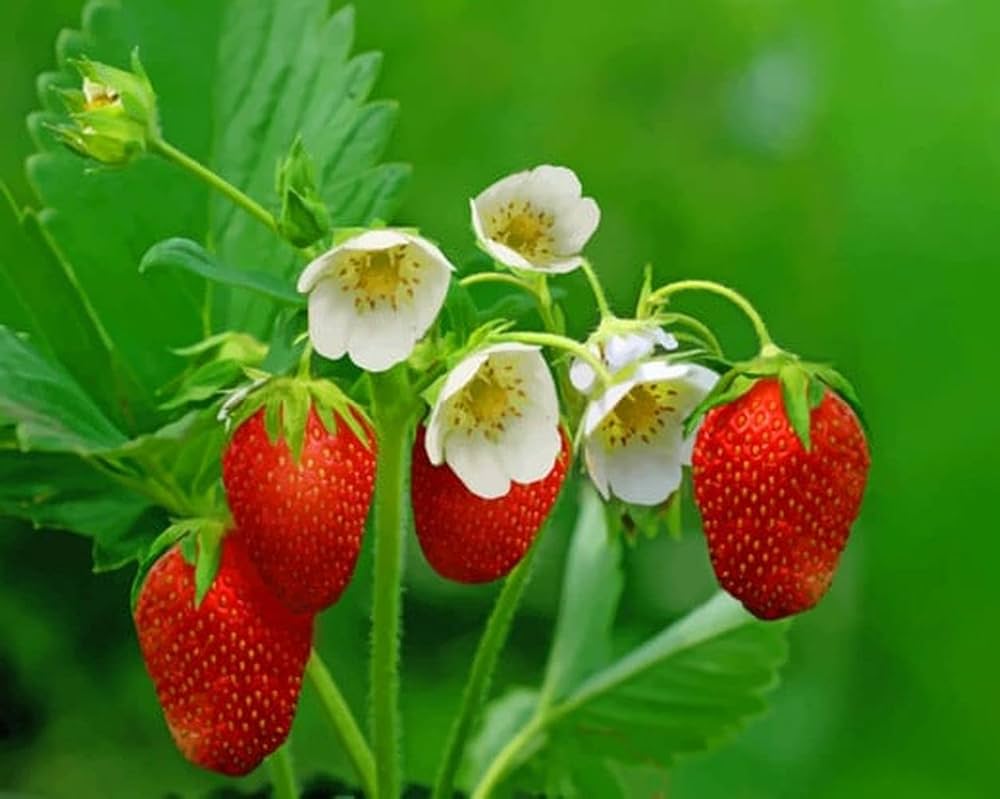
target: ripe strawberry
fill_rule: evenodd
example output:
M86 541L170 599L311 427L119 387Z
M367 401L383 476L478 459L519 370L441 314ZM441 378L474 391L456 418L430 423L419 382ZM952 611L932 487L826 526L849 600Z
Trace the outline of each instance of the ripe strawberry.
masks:
M185 561L179 546L174 546L153 565L140 590L134 612L134 620L142 653L173 738L184 756L197 765L229 775L248 774L286 739L296 710L302 677L311 646L312 615L295 615L281 604L260 578L237 537L229 535L223 540L220 569L200 605L195 607L195 568Z
M803 404L803 421L807 417L812 448L806 449L790 423L778 378L758 379L746 393L707 412L693 448L694 494L699 507L715 573L722 587L741 601L750 612L763 619L775 619L808 610L823 596L830 584L851 525L859 513L870 461L867 443L856 414L842 398L821 384L810 413Z
M265 410L259 410L237 429L223 456L223 477L231 512L251 558L266 583L289 608L297 612L319 612L337 601L353 575L373 494L376 458L374 432L356 415L370 438L367 447L338 415L335 435L330 433L311 406L308 416L301 456L296 463L284 438L272 443L265 428Z
M486 500L469 491L447 464L435 466L429 461L424 444L424 428L419 428L413 450L411 495L416 533L425 556L433 568L444 577L461 583L480 583L495 580L509 573L527 552L552 508L566 475L569 462L569 442L565 434L561 432L563 445L550 474L531 484L514 484L506 496Z

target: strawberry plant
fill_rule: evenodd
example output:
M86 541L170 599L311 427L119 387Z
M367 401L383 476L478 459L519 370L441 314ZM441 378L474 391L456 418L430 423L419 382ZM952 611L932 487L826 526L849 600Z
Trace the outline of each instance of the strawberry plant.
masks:
M730 287L695 279L655 285L649 268L631 312L615 313L586 251L602 209L570 168L542 164L495 181L469 202L471 236L482 255L459 265L422 230L390 224L410 168L380 161L398 109L390 102L368 100L380 58L351 54L352 11L328 15L321 0L115 5L93 0L81 29L59 38L59 69L40 79L43 109L30 120L38 149L28 165L36 196L26 208L5 194L3 221L10 243L29 256L2 259L2 277L17 290L0 298L0 437L18 475L0 498L0 512L91 537L95 571L135 568L132 610L139 647L176 748L193 764L227 775L247 774L267 759L280 799L299 795L289 752L302 681L312 683L352 772L365 796L395 799L402 791L400 681L404 549L414 538L439 579L460 584L503 581L464 680L432 789L435 799L463 793L478 799L541 791L550 796L647 796L677 757L718 744L763 708L786 654L787 617L811 609L828 590L861 505L870 459L857 395L842 374L777 347L755 306ZM638 644L615 636L626 546L641 557L646 533L681 532L681 496L691 481L720 592ZM492 679L544 537L569 538L558 617L541 683L493 696ZM313 639L317 614L335 613L366 546L372 552L368 729L357 721ZM732 359L707 321L676 309L677 294L714 294L741 309L759 336L760 352L751 360ZM584 341L570 336L559 283L569 274L583 275L599 321ZM561 491L572 520L552 513ZM192 45L183 58L173 46L181 37Z

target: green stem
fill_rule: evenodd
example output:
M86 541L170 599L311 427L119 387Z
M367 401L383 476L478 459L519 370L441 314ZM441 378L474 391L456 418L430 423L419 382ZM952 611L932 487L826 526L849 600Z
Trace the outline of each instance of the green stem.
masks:
M527 747L544 726L544 713L537 713L534 717L512 738L508 742L494 759L471 794L471 799L489 799L493 792L515 764L523 749Z
M663 304L673 295L685 291L705 291L725 298L740 308L752 323L758 338L762 352L774 347L773 341L762 318L755 308L745 297L729 287L712 281L700 280L686 280L673 283L663 287L654 292L649 299L651 304Z
M581 267L587 279L596 301L602 320L606 319L615 318L612 312L602 285L595 271L592 266L588 261L584 260Z
M411 438L408 400L410 392L404 365L385 373L371 376L375 425L379 435L379 453L374 502L375 509L374 526L375 548L371 658L372 736L376 770L376 796L380 799L396 799L400 794L399 742L398 717L401 581L405 517L406 480Z
M534 295L537 296L532 286L531 286L516 276L499 272L483 272L470 275L463 278L459 281L459 285L463 287L487 283L501 283L509 285L513 285Z
M165 158L182 167L244 209L272 231L278 233L277 223L273 215L262 206L223 178L163 139L155 139L150 142L151 149Z
M375 796L375 768L373 755L347 703L334 680L317 652L313 649L306 667L306 673L317 692L339 739L367 795Z
M585 346L576 341L557 334L522 331L501 334L499 340L546 346L566 351L589 363L594 369L599 379L606 385L612 383L612 376L601 359Z
M513 617L518 607L530 574L531 565L539 544L537 540L523 560L507 579L498 597L480 642L465 686L459 711L453 722L431 799L451 799L454 791L454 781L469 735L488 693L489 685L500 653L506 641Z
M693 332L719 356L723 354L720 342L711 329L701 321L689 315L678 313L669 313L657 318L664 326L683 325L689 328Z
M299 799L299 791L296 781L288 743L286 743L268 757L268 765L271 775L274 799Z

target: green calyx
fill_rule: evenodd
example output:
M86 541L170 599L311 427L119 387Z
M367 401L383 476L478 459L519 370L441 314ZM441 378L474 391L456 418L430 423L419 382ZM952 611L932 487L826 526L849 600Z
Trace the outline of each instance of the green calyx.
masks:
M295 139L285 159L279 163L276 178L276 189L281 201L281 209L277 219L279 232L294 245L301 248L308 247L329 234L331 225L329 212L320 194L313 163L299 135Z
M195 568L195 607L199 607L215 579L221 562L222 542L231 525L229 519L207 518L190 518L177 520L155 539L141 559L131 589L131 606L134 612L143 584L150 570L164 554L176 545L181 546L181 552L186 561Z
M372 425L363 409L346 395L336 384L328 380L307 378L302 376L274 378L254 371L248 371L249 375L263 381L229 412L228 422L234 430L263 408L265 429L272 443L286 442L295 462L299 461L304 447L310 408L314 411L330 436L337 434L338 422L343 422L367 448L371 444L365 425Z
M53 126L53 130L63 143L85 156L109 166L124 166L142 153L150 149L160 136L159 120L155 92L139 60L137 51L132 52L131 72L84 58L71 62L83 79L83 90L63 90L59 92L70 117L70 123Z
M793 429L806 451L811 449L810 423L812 410L819 406L828 389L840 396L855 412L863 426L867 429L861 405L856 392L850 382L830 365L803 361L797 356L768 343L756 358L735 364L720 379L712 390L685 421L684 430L686 436L692 434L706 413L714 408L734 402L747 393L762 379L776 379L780 384L786 415Z

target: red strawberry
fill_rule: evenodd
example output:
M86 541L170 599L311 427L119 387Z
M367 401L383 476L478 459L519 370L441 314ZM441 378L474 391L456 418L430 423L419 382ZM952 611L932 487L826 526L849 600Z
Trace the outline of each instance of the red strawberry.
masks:
M338 600L353 575L373 494L376 460L374 435L357 414L356 418L370 434L367 447L338 415L335 435L330 433L310 407L301 457L296 463L284 438L272 443L265 429L265 410L258 411L237 429L223 456L223 476L230 509L253 562L268 585L289 608L297 612L319 612Z
M715 573L722 587L742 602L751 613L763 619L775 619L804 611L815 605L828 588L861 503L870 462L866 439L854 411L836 394L824 387L821 399L808 416L811 446L807 452L789 421L778 379L768 378L757 381L747 393L708 412L699 431L693 451L694 488Z
M552 508L566 475L570 457L570 446L566 434L562 433L562 449L550 473L540 480L530 484L513 484L507 495L494 499L484 499L470 492L447 464L435 466L429 461L424 444L424 429L418 429L413 451L411 496L416 534L428 562L443 577L462 583L478 583L492 581L509 573L527 552Z
M197 765L229 775L248 774L286 739L296 710L303 672L311 647L312 615L294 615L273 595L256 572L239 540L230 534L224 540L218 573L199 607L195 607L195 568L186 562L178 545L172 548L153 565L140 590L134 613L140 647L172 736L184 756Z

